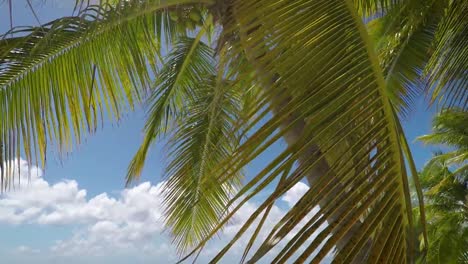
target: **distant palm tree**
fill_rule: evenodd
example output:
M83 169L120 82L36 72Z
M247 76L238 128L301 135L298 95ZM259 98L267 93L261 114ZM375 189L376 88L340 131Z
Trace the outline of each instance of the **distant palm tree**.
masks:
M446 109L435 117L433 123L433 133L418 138L423 142L436 145L444 145L450 148L450 152L437 152L420 173L421 183L424 193L426 204L428 234L429 238L428 251L426 259L428 263L467 263L468 249L468 136L468 112L457 109Z
M437 162L456 167L454 174L465 174L468 170L468 112L458 109L448 109L444 110L434 118L433 125L433 132L434 133L417 138L427 144L440 145L445 145L453 150L438 155L434 155L432 162Z
M458 174L453 173L441 159L437 156L420 172L421 185L424 190L426 205L427 218L428 246L427 255L424 259L429 263L467 263L463 260L468 254L468 170L459 171Z
M413 260L412 215L406 160L416 181L416 170L397 115L408 111L420 80L425 80L434 100L442 97L442 105L466 107L467 23L465 18L468 8L467 1L311 0L133 0L108 2L82 9L77 1L77 16L61 18L39 27L15 29L0 40L0 96L2 159L9 161L23 153L30 160L37 156L44 165L47 144L56 144L61 153L70 150L73 142L80 142L86 132L93 133L104 116L119 119L122 112L147 98L149 109L143 144L131 163L127 179L129 183L140 175L149 148L156 139L164 136L168 142L168 160L164 192L167 224L181 253L191 248L195 254L216 234L240 207L262 191L267 191L268 195L232 240L212 261L217 262L250 227L254 228L242 257L253 263L268 253L273 254L274 262L283 262L293 257L302 262L310 258L317 264L335 247L334 261L338 263L391 261L401 263ZM302 198L273 228L265 240L258 237L275 201L305 177L311 187ZM272 158L259 173L244 181L241 175L244 167L284 138L288 146L279 153L270 153ZM2 185L5 189L12 183L10 162L2 171ZM323 224L327 225L312 242L309 238ZM256 241L260 245L252 255L248 254ZM321 209L314 216L309 214L318 204ZM362 17L368 19L369 36ZM286 242L272 251L282 241Z

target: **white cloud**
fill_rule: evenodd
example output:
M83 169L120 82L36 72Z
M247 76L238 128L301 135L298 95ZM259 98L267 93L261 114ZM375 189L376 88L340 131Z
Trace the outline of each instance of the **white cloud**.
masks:
M301 182L297 182L282 198L282 200L286 202L289 206L290 207L294 206L299 199L309 190L309 187L305 184Z
M143 245L150 244L154 238L160 235L163 225L161 218L161 200L159 196L161 184L154 186L146 182L132 188L123 190L117 198L110 197L106 192L88 199L86 190L80 189L77 182L73 180L64 180L54 184L49 184L42 176L42 171L36 167L29 168L26 161L21 160L20 165L22 176L22 182L16 184L15 189L2 194L0 201L0 222L17 225L24 224L51 225L75 225L80 224L84 227L70 239L58 242L52 248L53 252L60 255L79 255L83 254L94 255L106 254L117 249L136 249Z
M72 236L56 242L50 249L50 253L57 256L103 256L134 253L140 255L164 257L168 261L175 261L177 256L168 236L162 233L164 229L160 191L163 184L151 185L148 181L132 188L121 191L117 197L111 197L106 192L88 199L86 189L81 189L75 180L63 180L54 184L48 183L42 176L42 171L36 167L29 167L25 161L20 160L21 173L30 172L29 182L24 181L27 177L22 176L21 188L4 193L0 200L0 222L17 225L25 224L75 226L79 223L79 228ZM238 232L242 226L259 205L253 202L248 202L234 216L231 222L225 227L221 241L216 239L208 245L201 257L201 262L218 252L228 239ZM264 239L271 229L281 218L285 214L286 210L274 205L259 237ZM293 206L308 189L307 185L299 182L281 198L289 207ZM250 236L243 236L231 251L237 262ZM17 251L33 252L36 250L22 245ZM297 227L288 237L292 237L301 227ZM318 209L316 208L310 213L315 214ZM312 216L309 214L304 222ZM324 228L322 227L314 235ZM251 234L252 230L246 233Z

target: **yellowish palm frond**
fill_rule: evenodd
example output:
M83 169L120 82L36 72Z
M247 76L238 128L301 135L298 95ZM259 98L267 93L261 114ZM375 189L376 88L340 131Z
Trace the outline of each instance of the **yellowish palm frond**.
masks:
M219 170L219 179L229 179L229 175L237 172L271 147L285 138L289 146L284 151L274 154L272 160L244 186L230 202L234 207L206 239L211 238L248 200L261 199L260 205L235 236L212 261L217 262L244 236L260 243L257 250L250 254L252 243L247 244L244 256L253 264L269 254L275 264L291 261L318 263L335 248L334 263L368 262L375 263L385 260L404 261L413 257L412 214L405 157L408 153L403 148L399 122L390 102L385 80L372 44L352 1L313 1L235 0L227 7L231 21L224 21L225 35L231 35L229 49L234 49L233 54L245 53L255 70L254 78L264 91L257 99L257 111L251 115L249 136ZM304 177L310 184L310 189L267 234L267 238L260 238L257 231L250 236L246 230L258 230L270 212L269 207ZM203 240L191 255L204 246ZM319 210L315 215L309 215L317 206ZM269 194L266 198L257 195L263 192ZM277 181L281 175L286 175L282 180Z
M467 67L468 63L468 1L450 1L450 4L444 10L444 15L436 30L435 36L434 51L427 65L424 70L428 80L427 90L430 92L432 101L439 100L441 107L457 107L468 110L468 71Z
M20 154L20 142L29 159L33 157L32 150L37 150L43 162L47 141L56 141L61 150L69 150L73 139L79 142L85 133L95 130L101 113L119 118L121 111L139 101L150 82L151 71L156 72L157 86L150 98L151 108L143 145L130 167L128 181L136 178L142 170L149 146L159 136L169 131L169 162L165 192L166 220L181 251L197 243L191 254L196 253L248 202L254 199L260 203L232 240L213 258L216 263L243 237L249 238L241 259L254 263L269 254L274 264L291 260L318 263L334 249L334 263L397 261L403 263L412 259L414 241L412 217L406 161L412 162L379 61L361 16L377 12L386 12L398 1L374 0L268 0L194 1L186 0L150 1L134 0L117 4L89 7L78 17L60 19L40 28L28 29L0 42L1 124L0 139L4 146L2 159L7 160ZM221 30L215 52L202 42L203 31L194 38L180 38L167 10L185 4L211 4L208 10ZM306 178L311 188L262 238L259 234L270 216L272 205L296 184ZM239 176L244 167L282 141L287 143L286 149L271 154L271 158L258 173L236 190ZM162 39L175 46L162 70L156 70ZM249 236L250 227L256 230Z
M160 52L162 35L171 35L171 22L167 9L173 6L195 2L186 0L172 1L125 1L115 6L90 6L75 17L65 17L35 28L17 28L5 34L0 41L0 114L2 118L0 127L1 157L3 161L13 160L23 152L27 159L31 161L35 158L43 165L45 161L46 146L51 143L55 145L61 153L70 150L73 142L80 143L85 133L93 132L104 115L111 118L119 119L122 112L132 108L140 99L151 82L151 72L156 70L157 57ZM10 183L9 162L1 174L7 177L2 180L2 187L6 188ZM207 3L210 1L195 1L199 3Z

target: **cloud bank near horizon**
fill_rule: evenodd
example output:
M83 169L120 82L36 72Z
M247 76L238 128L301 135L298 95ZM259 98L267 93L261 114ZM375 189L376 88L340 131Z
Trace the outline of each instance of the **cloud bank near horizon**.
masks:
M162 199L160 195L163 182L153 185L149 182L144 182L131 188L121 190L119 194L114 197L104 192L93 197L88 197L86 189L81 188L76 180L64 180L51 184L43 176L42 170L35 166L29 166L25 160L19 160L20 172L30 172L26 177L22 176L21 184L16 184L15 189L4 193L0 197L0 223L17 226L25 225L44 226L66 226L75 227L72 236L52 242L52 246L45 249L36 249L26 243L15 248L15 252L19 254L37 254L71 258L79 256L98 257L104 257L109 256L138 254L148 260L155 259L173 262L177 260L177 254L175 249L171 244L171 239L164 228ZM208 245L200 257L200 261L207 260L220 250L230 238L232 238L258 206L255 202L250 201L235 214L232 220L224 229L219 239L215 239ZM307 185L299 182L285 194L281 200L289 208L293 206L308 189ZM268 220L259 237L264 238L275 224L288 211L275 205L272 209ZM248 239L241 240L230 253L233 257L225 258L238 262Z

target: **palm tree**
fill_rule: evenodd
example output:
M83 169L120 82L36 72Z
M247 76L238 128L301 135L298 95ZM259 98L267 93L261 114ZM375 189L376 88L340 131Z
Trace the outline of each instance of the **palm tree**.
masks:
M451 151L437 153L420 172L421 184L426 202L427 226L429 238L428 253L425 259L430 263L466 263L468 240L468 196L468 168L467 164L468 158L468 112L457 109L446 109L435 117L433 123L433 133L418 138L423 142L431 144L442 144L451 148Z
M467 205L468 193L468 172L466 169L456 174L450 170L437 154L434 159L426 165L420 174L421 184L424 190L424 194L426 203L427 221L427 229L429 238L428 253L425 258L428 263L466 263L463 259L468 253L467 249L468 241L468 228L466 223L468 222L468 209Z
M189 256L199 251L243 205L262 191L273 189L230 242L212 261L217 262L250 228L254 228L242 258L255 262L270 252L278 263L294 257L300 262L310 259L316 264L335 247L335 263L390 261L405 262L413 260L412 213L408 180L410 173L417 182L417 173L397 115L409 108L414 91L412 84L424 79L434 101L439 97L442 105L466 107L467 24L464 18L468 7L465 1L446 1L334 0L255 1L247 0L134 0L130 1L104 1L99 5L83 7L77 2L76 16L62 18L38 27L14 29L0 41L1 128L2 160L9 161L23 153L30 161L34 158L45 164L46 145L56 144L61 154L71 150L74 141L79 143L86 133L93 133L104 116L119 119L122 112L145 99L149 107L144 142L129 167L128 183L139 177L150 146L162 136L169 142L165 192L166 222L181 253L190 248ZM268 217L274 202L304 177L311 187L304 195L273 228L266 239L260 240L258 235ZM282 139L288 146L278 154L256 175L244 182L241 169ZM7 162L2 174L2 188L12 185L11 162ZM325 228L310 242L310 236L325 223ZM248 254L256 241L259 245L253 254ZM318 204L321 208L317 214L309 214ZM367 17L370 37L362 17ZM157 82L151 86L153 74Z

